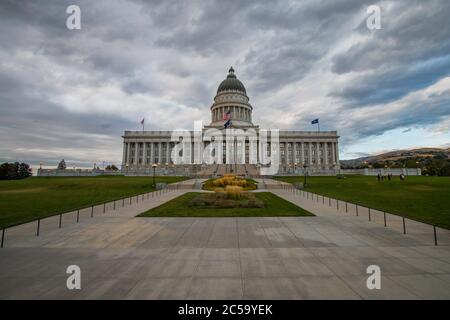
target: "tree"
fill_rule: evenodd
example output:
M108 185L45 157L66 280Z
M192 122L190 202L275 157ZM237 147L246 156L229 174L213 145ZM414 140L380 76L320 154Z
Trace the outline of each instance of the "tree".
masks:
M13 163L3 163L0 167L0 180L6 180L23 179L28 177L32 175L32 171L29 165L25 163L22 163L17 162Z
M111 165L107 165L105 169L105 170L114 171L118 171L118 168L113 164Z
M450 176L450 163L449 163L445 165L441 168L440 173L441 176Z
M66 168L66 164L64 159L62 159L59 163L57 167L58 170L65 170Z
M17 179L23 179L28 177L32 175L32 170L30 166L28 164L24 163L18 163L17 170Z

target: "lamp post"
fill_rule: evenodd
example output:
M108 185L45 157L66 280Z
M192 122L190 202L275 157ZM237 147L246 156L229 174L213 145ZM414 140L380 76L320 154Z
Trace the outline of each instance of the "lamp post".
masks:
M303 188L306 188L307 184L306 186L307 176L307 171L308 165L304 164L303 166L304 170L304 184Z
M152 165L153 171L153 182L152 187L154 188L156 187L155 178L155 172L157 165L158 164L154 164Z

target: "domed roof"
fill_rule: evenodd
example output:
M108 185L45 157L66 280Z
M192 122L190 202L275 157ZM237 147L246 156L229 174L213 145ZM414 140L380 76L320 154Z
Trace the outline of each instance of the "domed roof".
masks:
M219 93L223 91L231 90L235 90L240 91L246 94L246 90L244 86L241 81L237 79L236 75L234 74L234 70L232 66L229 70L229 73L226 79L222 81L218 88L217 93Z

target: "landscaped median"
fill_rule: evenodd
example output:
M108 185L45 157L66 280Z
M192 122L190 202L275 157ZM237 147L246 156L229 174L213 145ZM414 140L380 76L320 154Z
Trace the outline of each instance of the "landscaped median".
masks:
M228 174L219 178L207 180L203 185L203 189L215 192L190 192L143 213L138 216L143 217L248 217L289 216L314 216L311 213L269 192L249 192L256 189L256 182L250 179L245 179L232 174Z
M183 195L145 212L139 215L139 217L260 217L293 216L313 216L313 214L299 207L294 204L275 195L269 192L263 192L251 193L250 200L247 198L238 199L233 202L225 202L232 199L223 198L216 201L218 196L214 193L189 192ZM257 200L252 205L252 197Z

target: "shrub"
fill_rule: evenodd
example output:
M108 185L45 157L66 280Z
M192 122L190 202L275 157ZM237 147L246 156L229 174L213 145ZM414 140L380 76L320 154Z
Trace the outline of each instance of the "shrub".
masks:
M234 200L241 199L243 196L243 188L239 186L236 186L228 185L225 187L225 191L227 195L227 198L232 199L236 199Z
M213 190L213 191L217 188L224 188L227 186L238 186L243 188L246 190L252 190L256 189L256 184L252 181L247 180L243 178L228 174L220 178L214 179L215 180L210 180L205 183L204 188L208 190Z

